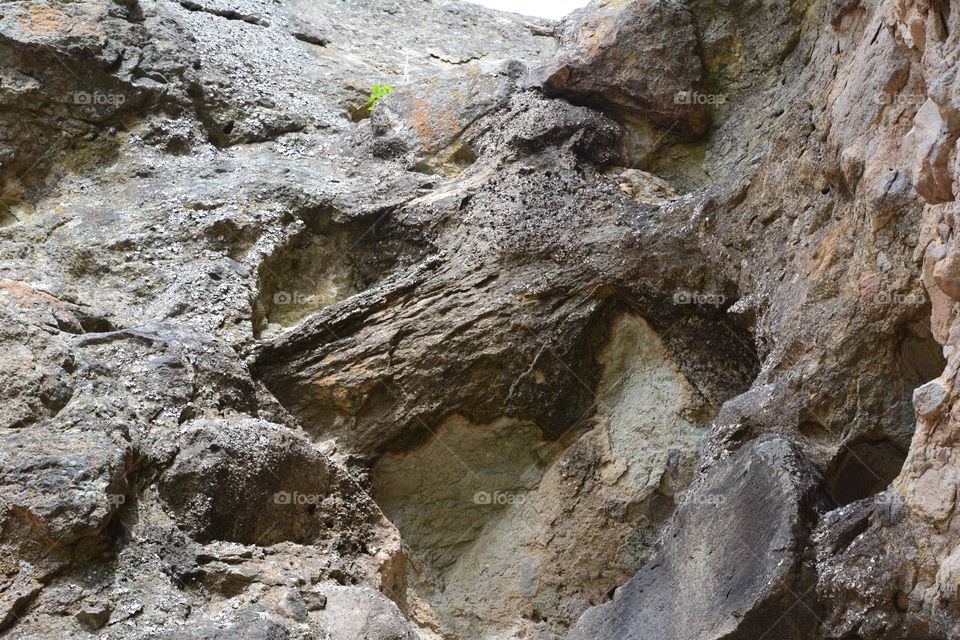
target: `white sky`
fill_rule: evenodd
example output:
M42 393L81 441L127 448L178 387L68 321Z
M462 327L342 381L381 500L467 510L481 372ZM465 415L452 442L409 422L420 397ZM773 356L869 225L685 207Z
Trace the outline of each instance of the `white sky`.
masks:
M589 0L467 0L492 8L517 13L554 19L558 19L575 9L586 5Z

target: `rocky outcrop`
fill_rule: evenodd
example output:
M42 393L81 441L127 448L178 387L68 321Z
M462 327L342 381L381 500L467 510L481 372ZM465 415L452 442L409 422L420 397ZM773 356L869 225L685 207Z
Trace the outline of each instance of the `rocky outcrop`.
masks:
M816 493L820 479L815 469L785 439L760 439L725 459L700 485L690 491L663 537L664 542L656 556L621 589L609 603L586 612L571 632L570 639L656 637L671 638L714 638L813 637L818 624L809 570L804 565L802 555L819 502Z
M0 14L0 344L0 632L11 638L550 638L951 638L958 626L955 433L956 307L960 292L955 226L959 12L932 0L749 3L659 0L598 0L556 24L451 1L141 0L102 2L24 1L4 2ZM374 83L394 90L370 103Z
M866 637L953 637L958 629L956 539L953 530L956 472L952 454L955 425L956 324L957 276L954 269L954 218L957 172L954 160L956 135L955 108L957 57L957 16L946 5L920 3L898 6L892 13L905 44L920 55L917 66L925 87L913 97L919 108L904 142L912 155L907 166L917 191L926 203L915 259L922 265L923 284L932 302L930 325L947 361L943 372L914 391L913 402L917 417L916 428L904 466L886 493L850 506L846 520L856 523L858 535L819 557L820 587L832 608L831 627L843 633L858 633ZM834 536L844 523L828 519L822 526L823 536Z
M410 561L418 581L410 586L409 599L430 601L438 612L438 627L444 636L469 637L513 636L524 632L513 612L521 611L545 633L559 635L590 604L602 601L652 554L657 535L683 490L692 480L697 446L711 419L710 407L666 353L661 340L642 319L629 314L615 321L610 343L600 356L603 372L598 386L597 407L592 427L557 441L547 440L534 424L505 419L477 426L455 417L439 426L427 444L413 451L383 456L374 467L372 494L413 550Z
M542 84L549 92L597 106L618 116L652 124L688 136L699 136L706 132L713 100L701 100L698 93L704 74L695 20L686 5L676 2L602 2L576 12L562 22L559 29L560 51L553 60L532 72L530 81Z

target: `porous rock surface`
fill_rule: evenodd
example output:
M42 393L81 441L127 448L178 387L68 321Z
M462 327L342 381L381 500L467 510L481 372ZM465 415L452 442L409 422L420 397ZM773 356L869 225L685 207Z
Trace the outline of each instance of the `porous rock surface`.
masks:
M0 2L0 634L7 638L442 640L674 638L903 639L960 637L960 521L957 516L960 251L955 234L960 176L960 9L937 0L596 0L557 24L450 0L16 0ZM369 108L374 83L395 88Z

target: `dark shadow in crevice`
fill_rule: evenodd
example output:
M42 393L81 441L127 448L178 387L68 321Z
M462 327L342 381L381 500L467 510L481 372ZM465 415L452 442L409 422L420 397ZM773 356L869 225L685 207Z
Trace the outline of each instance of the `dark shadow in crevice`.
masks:
M826 489L837 505L842 506L877 494L885 490L899 475L907 455L916 425L916 419L912 402L913 390L940 375L946 364L940 347L925 324L909 324L896 350L895 366L886 374L896 382L900 391L883 416L877 416L878 423L883 422L883 431L875 431L845 442L824 473ZM918 317L929 317L929 307L918 312ZM806 433L812 437L820 432Z
M846 447L826 472L827 490L831 497L838 506L843 506L883 491L898 475L903 465L907 452L887 438L873 441L866 441Z

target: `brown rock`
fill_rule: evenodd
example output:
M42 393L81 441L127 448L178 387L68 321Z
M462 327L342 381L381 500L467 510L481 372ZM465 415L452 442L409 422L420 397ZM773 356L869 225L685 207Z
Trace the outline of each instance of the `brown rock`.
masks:
M708 127L710 109L725 96L697 94L703 76L695 24L691 15L684 5L666 0L632 0L627 2L598 3L571 15L561 25L561 49L553 60L531 73L529 82L543 86L547 92L601 108L622 118L643 120L687 136L695 137L703 134Z
M940 290L944 292L954 300L960 300L960 251L951 251L940 260L936 264L933 271L934 281Z

